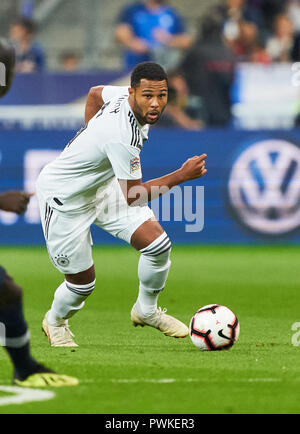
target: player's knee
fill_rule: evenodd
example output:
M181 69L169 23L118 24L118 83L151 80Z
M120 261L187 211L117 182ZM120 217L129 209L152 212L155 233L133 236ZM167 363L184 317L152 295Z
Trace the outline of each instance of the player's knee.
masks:
M171 241L167 234L165 232L160 236L155 240L155 241L145 248L140 251L144 256L150 259L154 262L162 265L165 263L171 262L169 261L172 245Z
M22 303L23 293L22 288L17 284L15 282L11 276L7 275L6 275L0 286L0 307L9 306L13 306Z
M82 285L90 285L96 281L95 268L93 264L90 268L82 272L75 274L71 274L73 275L67 274L65 275L66 281L70 284L81 286Z
M65 281L66 286L68 290L79 297L83 297L83 298L87 297L91 295L95 289L96 281L96 279L87 284L81 285L72 283L67 281Z

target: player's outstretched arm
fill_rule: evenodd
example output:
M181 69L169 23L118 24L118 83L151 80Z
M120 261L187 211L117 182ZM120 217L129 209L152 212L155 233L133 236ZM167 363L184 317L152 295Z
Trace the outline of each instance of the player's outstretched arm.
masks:
M154 179L143 183L142 180L130 181L119 180L123 193L129 205L138 206L153 200L166 193L175 186L185 182L203 177L208 172L205 165L207 156L205 153L200 156L195 156L189 159L183 164L181 168L160 178Z
M86 104L85 109L85 123L87 124L96 114L100 110L104 103L102 96L102 92L104 88L104 86L97 86L91 88L88 95Z
M34 195L18 191L12 191L6 193L0 194L0 209L5 211L12 212L18 214L22 214L26 211L28 203L29 203L30 199L30 198Z

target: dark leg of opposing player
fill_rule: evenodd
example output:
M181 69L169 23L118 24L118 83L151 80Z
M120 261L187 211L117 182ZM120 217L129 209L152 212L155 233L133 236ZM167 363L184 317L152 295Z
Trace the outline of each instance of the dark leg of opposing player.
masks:
M14 377L22 381L29 376L43 368L45 370L30 354L30 346L29 341L30 337L23 313L22 290L14 281L11 277L7 275L4 269L0 267L0 321L4 326L5 333L4 340L4 347L8 353L14 366Z
M19 386L28 387L55 387L74 386L78 384L78 380L75 378L57 374L36 361L32 356L30 350L30 336L27 325L25 321L23 313L22 290L14 281L11 277L7 275L4 269L0 266L0 322L3 326L0 329L6 331L2 337L4 347L9 355L14 367L14 373L13 382Z

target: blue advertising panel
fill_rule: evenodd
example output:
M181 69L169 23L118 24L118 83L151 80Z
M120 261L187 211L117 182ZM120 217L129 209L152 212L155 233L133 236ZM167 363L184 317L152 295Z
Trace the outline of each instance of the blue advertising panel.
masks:
M267 131L207 130L199 132L153 128L141 154L144 181L162 176L179 168L189 158L206 152L208 173L205 178L184 184L152 203L152 209L174 243L214 243L218 244L227 243L299 243L300 236L300 130L294 130L289 132L275 131ZM0 191L19 189L34 192L36 179L42 167L57 156L74 135L76 131L20 131L2 131L0 142ZM27 245L44 243L36 200L33 198L26 214L21 217L0 211L0 244L23 244ZM95 227L92 232L94 243L119 243L119 241Z

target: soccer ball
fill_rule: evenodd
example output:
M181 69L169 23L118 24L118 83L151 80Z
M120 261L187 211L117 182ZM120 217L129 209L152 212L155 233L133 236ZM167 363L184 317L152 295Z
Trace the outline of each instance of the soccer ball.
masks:
M236 316L231 310L224 306L215 304L211 304L203 307L195 313L191 320L189 330L190 338L195 346L202 351L214 351L228 349L232 347L238 339L240 331L239 321Z

